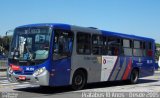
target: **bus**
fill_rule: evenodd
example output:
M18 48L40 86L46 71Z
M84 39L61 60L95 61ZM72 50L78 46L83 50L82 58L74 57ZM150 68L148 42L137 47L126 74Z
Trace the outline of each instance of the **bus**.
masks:
M155 66L155 40L150 38L143 37L102 30L92 27L82 27L73 25L56 23L43 23L41 24L32 24L20 26L15 28L10 48L9 56L8 61L8 65L7 76L9 81L14 82L21 82L19 83L28 82L37 84L43 87L48 86L54 87L71 85L72 88L76 90L84 88L86 84L90 83L110 81L124 80L128 81L133 84L137 83L138 79L142 77L150 76L154 74Z

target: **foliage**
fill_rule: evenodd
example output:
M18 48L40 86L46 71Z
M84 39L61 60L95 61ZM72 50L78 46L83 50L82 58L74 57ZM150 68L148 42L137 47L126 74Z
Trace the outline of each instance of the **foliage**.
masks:
M8 53L11 40L12 36L7 36L1 37L0 35L0 54L4 53L7 54Z
M158 43L156 43L156 47L159 48L160 48L160 44Z
M157 60L159 59L160 55L160 50L157 50L156 52L156 56L155 56ZM156 47L157 49L160 48L160 44L158 43L156 43Z

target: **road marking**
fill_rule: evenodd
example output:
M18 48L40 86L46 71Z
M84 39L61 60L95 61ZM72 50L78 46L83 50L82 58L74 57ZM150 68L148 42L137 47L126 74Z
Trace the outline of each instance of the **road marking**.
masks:
M2 77L4 76L0 77L0 79L3 78L8 78L6 77Z
M7 80L0 80L0 82L10 82Z
M1 85L6 85L4 86L11 85L16 85L20 83L13 83L7 82L5 83L0 84Z
M0 77L0 80L7 80L7 77Z
M7 87L11 88L15 88L28 87L36 87L40 85L25 84L17 84L19 83L15 84L17 83L13 83L11 84L0 84L0 88L5 88L3 87L7 88L5 87L9 88Z
M0 88L2 88L6 86L9 87L7 86L12 87L23 87L26 86L24 87L31 86L36 86L34 85L33 85L28 82L19 83L17 82L12 83L7 80L0 80Z
M31 86L31 84L20 84L22 85L17 85L15 86L22 87L27 86Z

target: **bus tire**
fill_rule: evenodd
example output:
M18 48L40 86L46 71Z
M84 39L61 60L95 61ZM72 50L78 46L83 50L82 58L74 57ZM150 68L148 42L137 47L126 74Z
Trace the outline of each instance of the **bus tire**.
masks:
M85 87L87 80L85 72L83 70L79 70L75 72L72 79L72 89L77 90L83 89Z
M131 73L129 82L132 84L136 84L138 81L139 75L139 71L137 69L133 69Z

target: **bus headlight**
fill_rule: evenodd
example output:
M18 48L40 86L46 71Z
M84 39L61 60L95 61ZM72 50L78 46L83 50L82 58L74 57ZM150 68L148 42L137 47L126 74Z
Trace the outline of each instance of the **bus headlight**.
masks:
M37 76L43 73L43 71L44 73L46 69L47 68L43 67L37 70L33 73L33 76Z

